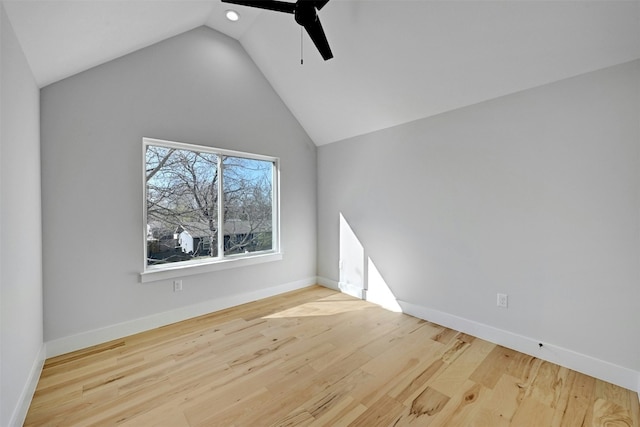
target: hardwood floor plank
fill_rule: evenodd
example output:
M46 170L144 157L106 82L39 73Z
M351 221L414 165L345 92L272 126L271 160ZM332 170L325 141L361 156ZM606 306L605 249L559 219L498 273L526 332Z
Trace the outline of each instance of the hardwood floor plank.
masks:
M458 335L458 331L453 330L445 327L440 326L436 324L431 324L440 330L435 333L431 339L437 342L444 344L448 344L452 339Z
M615 386L609 383L600 380L596 380L595 385L595 391L594 391L596 399L602 399L616 404L624 408L629 408L628 393L624 389Z
M562 420L567 414L567 412L570 408L570 404L572 400L573 385L575 381L576 372L568 370L565 383L560 389L560 394L558 400L553 407L554 409L554 414L551 423L551 427L562 425Z
M166 404L131 419L118 424L121 427L138 427L142 426L165 427L191 427L183 412L178 410L172 405Z
M619 405L612 401L598 398L594 404L593 417L591 423L592 426L631 426L633 421L630 413L628 409Z
M334 403L336 404L319 414L314 415L314 421L309 425L312 426L335 425L340 420L344 420L344 416L360 405L352 397L347 395ZM362 406L365 410L364 406Z
M506 374L519 379L523 389L527 388L532 382L543 360L521 353L516 353L514 357L512 357L506 370Z
M403 425L398 423L403 409L402 405L394 399L384 394L380 399L367 408L369 409L363 413L349 425L354 427L391 426Z
M440 413L444 407L449 402L450 397L443 394L429 387L428 387L414 399L412 400L408 410L408 415L417 418L424 416L429 417L433 417Z
M519 406L512 420L511 425L523 427L533 427L550 426L552 422L554 414L554 410L538 400L530 396L525 398Z
M432 426L461 426L468 425L475 418L475 414L478 413L483 404L490 396L490 391L481 385L469 380L460 386L460 392L456 393L444 408L440 411L429 425Z
M47 360L25 421L25 426L159 426L176 427L215 426L365 426L586 427L612 425L639 427L640 407L636 393L441 326L399 313L390 312L372 304L321 287L315 286L216 312Z
M331 418L332 413L328 412L320 418L317 419L310 425L314 427L323 426L351 426L363 413L367 411L367 407L359 403L355 402L350 404L342 411L336 414Z
M497 425L504 424L509 425L522 400L524 393L522 389L518 378L506 374L502 375L494 387L490 398L482 412L487 420L487 425Z
M477 339L472 343L465 343L460 340L456 339L450 342L450 347L445 352L442 357L443 362L448 366L442 372L429 382L430 386L451 397L460 392L461 389L468 380L470 376L495 347L495 345L486 341Z
M568 369L559 366L548 362L543 362L537 372L536 377L532 384L527 391L526 397L534 398L549 408L557 408L562 390L567 384Z
M630 411L632 420L632 426L640 426L640 401L637 394L632 393L628 393L629 405L628 407Z
M447 365L439 356L440 350L435 344L428 354L426 354L423 360L409 373L399 380L397 384L388 392L389 395L405 405L407 405L427 388L429 381L445 369Z
M54 406L40 407L30 407L28 414L25 421L24 426L46 426L65 425L64 421L68 414L72 414L85 409L90 404L83 401L82 397L73 397L67 396L65 400L61 397L58 404ZM67 423L66 425L73 425Z
M517 355L517 351L500 346L496 346L487 356L471 375L470 379L488 388L493 389L499 380L506 372L513 358Z

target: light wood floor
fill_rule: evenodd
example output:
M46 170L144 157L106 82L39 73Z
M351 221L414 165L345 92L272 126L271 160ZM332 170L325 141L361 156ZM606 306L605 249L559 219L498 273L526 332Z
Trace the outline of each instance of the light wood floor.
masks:
M590 426L640 426L640 412L637 394L567 369L407 315L393 312L321 287L312 287L204 316L47 360L24 425L31 426L77 425L166 426L405 426Z

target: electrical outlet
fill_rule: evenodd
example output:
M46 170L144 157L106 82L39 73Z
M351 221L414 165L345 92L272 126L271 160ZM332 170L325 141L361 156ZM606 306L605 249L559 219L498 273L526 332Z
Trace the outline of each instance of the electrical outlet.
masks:
M508 306L508 296L507 294L499 293L497 295L497 306L503 308L507 308Z
M182 280L175 280L173 283L173 291L175 292L179 292L183 290L182 284Z

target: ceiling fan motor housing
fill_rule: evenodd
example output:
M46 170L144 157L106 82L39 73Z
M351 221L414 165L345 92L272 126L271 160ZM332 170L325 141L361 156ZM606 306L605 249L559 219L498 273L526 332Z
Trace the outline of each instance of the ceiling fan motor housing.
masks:
M306 26L310 24L315 23L318 19L316 8L312 2L304 2L298 1L295 6L294 14L295 20L298 24L302 26Z

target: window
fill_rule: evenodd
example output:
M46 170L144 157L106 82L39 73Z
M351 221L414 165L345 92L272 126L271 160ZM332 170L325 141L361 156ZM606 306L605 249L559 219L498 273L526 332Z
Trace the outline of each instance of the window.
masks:
M229 261L263 257L279 253L278 212L278 158L193 145L145 138L143 142L144 151L145 221L145 266L143 275L150 273L180 270L181 275L187 267L223 264L229 268Z

